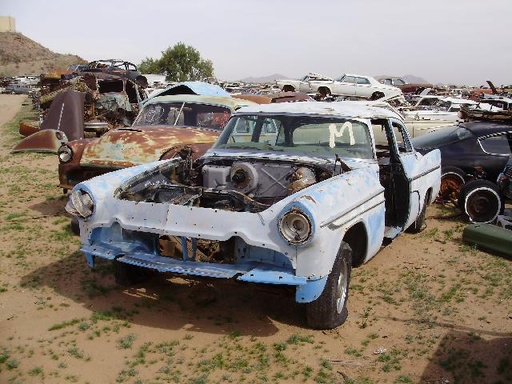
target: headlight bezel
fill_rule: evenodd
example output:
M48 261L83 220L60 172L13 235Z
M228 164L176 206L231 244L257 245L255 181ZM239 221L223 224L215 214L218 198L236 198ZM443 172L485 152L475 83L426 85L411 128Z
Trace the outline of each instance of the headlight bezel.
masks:
M71 147L65 144L64 144L59 147L57 154L58 154L59 161L62 163L66 163L70 162L73 158L73 151Z
M283 213L279 216L278 223L278 230L283 239L288 242L288 244L296 246L303 246L310 243L314 235L314 229L313 220L308 211L297 206L291 206L284 210Z
M90 194L86 190L81 189L71 191L68 202L65 208L67 212L73 215L82 217L82 218L86 219L90 217L94 214L95 209L95 205L94 200Z

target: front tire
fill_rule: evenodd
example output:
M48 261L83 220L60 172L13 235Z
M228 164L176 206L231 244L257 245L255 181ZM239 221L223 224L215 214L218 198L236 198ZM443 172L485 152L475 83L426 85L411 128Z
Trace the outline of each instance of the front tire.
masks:
M318 92L320 99L320 100L324 100L330 97L331 96L331 92L329 88L325 87L319 87L317 92Z
M482 223L493 223L501 212L502 213L504 206L503 200L500 195L497 185L487 180L478 179L467 183L461 188L458 201L459 207L471 222Z
M344 323L348 316L347 302L348 298L348 290L350 277L352 266L352 251L348 243L342 242L332 269L327 279L326 285L320 297L314 301L306 305L306 314L308 326L314 329L332 329Z
M145 268L140 267L115 260L114 259L113 265L115 281L116 285L123 287L137 284L145 282L149 279L149 271Z

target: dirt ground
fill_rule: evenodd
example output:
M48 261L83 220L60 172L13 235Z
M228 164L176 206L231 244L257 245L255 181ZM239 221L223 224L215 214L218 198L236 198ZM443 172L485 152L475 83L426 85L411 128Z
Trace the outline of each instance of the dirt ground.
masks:
M144 284L127 288L115 287L110 264L102 263L91 271L79 251L79 240L69 232L69 218L64 209L66 197L58 187L57 155L32 153L10 154L12 147L23 138L15 130L15 117L30 101L23 96L0 94L0 383L362 383L512 383L512 261L470 247L462 242L462 233L467 223L451 207L431 206L428 211L427 228L418 235L403 234L365 265L353 270L349 298L349 318L345 324L331 331L314 331L306 328L304 308L294 303L292 292L278 288L268 289L219 281L200 282L157 276Z

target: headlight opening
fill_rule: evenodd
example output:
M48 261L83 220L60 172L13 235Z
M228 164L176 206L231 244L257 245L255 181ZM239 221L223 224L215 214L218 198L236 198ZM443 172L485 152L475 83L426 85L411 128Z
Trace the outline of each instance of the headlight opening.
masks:
M94 203L91 196L86 192L82 190L72 191L69 200L66 206L66 211L73 215L80 216L84 218L88 218L93 214L94 210Z
M284 239L288 241L290 244L299 245L305 244L312 236L312 226L310 218L303 212L299 209L294 207L287 212L280 218L278 227L280 232Z
M73 157L73 153L72 149L68 146L67 145L63 145L59 147L58 152L58 156L59 160L63 163L69 162L72 158Z

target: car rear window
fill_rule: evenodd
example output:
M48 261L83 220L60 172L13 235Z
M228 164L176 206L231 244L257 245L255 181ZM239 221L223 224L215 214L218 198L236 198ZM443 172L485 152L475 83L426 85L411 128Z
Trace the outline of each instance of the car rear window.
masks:
M425 134L416 138L412 139L413 145L417 148L435 148L446 145L466 139L474 136L470 131L465 128L457 125L455 126L444 127L434 131Z

